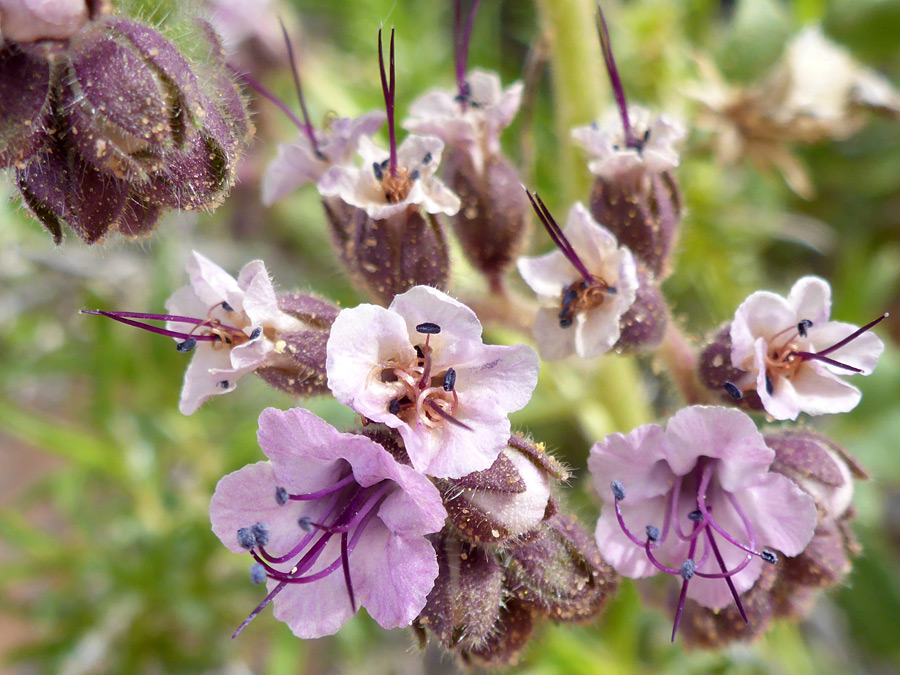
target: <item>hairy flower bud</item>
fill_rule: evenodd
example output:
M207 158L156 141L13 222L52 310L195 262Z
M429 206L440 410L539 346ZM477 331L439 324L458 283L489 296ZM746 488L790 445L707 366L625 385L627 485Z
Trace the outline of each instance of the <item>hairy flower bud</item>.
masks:
M425 608L416 620L417 629L430 631L444 648L468 650L484 648L496 630L503 603L503 571L494 555L489 549L461 540L451 527L446 527L433 541L438 560L439 572L434 586L427 599Z
M669 273L671 255L675 245L682 208L680 192L675 178L671 170L656 174L627 174L618 176L613 180L598 176L591 191L590 210L594 218L608 228L621 244L631 249L637 259L645 264L657 278L665 278Z
M473 473L458 479L446 480L439 486L451 521L459 531L462 539L475 543L500 543L532 531L556 511L550 495L551 480L564 480L568 475L559 463L546 453L543 446L514 435L506 447L489 469Z
M636 265L638 285L636 289L634 302L619 320L621 329L620 336L613 348L625 353L656 347L662 340L670 317L668 306L662 294L657 281L651 272L642 263Z
M448 186L461 198L460 212L450 218L454 231L461 242L463 251L472 264L486 276L492 289L497 291L502 289L502 276L513 264L527 240L529 229L529 202L520 187L521 180L515 168L503 155L497 154L486 157L482 171L478 172L469 153L456 149L449 154L443 173Z
M0 46L0 167L16 166L16 181L24 203L60 243L64 223L88 243L100 242L112 230L130 237L148 234L165 209L212 209L221 202L234 180L237 161L252 132L243 100L228 75L214 40L210 64L191 63L157 30L118 16L98 16L52 48L26 50L11 41Z
M760 411L764 409L762 403L756 390L741 391L736 384L746 373L734 367L731 358L732 346L730 332L731 326L729 322L718 330L703 349L699 358L699 373L700 381L708 388L719 393L723 403L737 406L750 410Z
M616 587L616 574L602 558L592 538L570 514L557 513L542 524L540 528L512 543L507 550L510 560L508 567L509 586L517 598L534 604L541 612L554 621L579 621L589 619L599 613Z

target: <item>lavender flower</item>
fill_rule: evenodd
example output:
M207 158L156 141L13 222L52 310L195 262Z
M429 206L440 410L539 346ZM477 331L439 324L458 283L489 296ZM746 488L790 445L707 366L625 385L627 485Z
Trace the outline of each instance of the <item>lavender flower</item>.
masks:
M560 229L538 197L534 207L558 248L544 256L519 258L518 267L523 278L542 299L557 304L554 308L544 307L538 311L533 330L541 356L546 360L560 359L575 353L584 358L593 358L609 351L618 342L622 329L620 321L635 301L638 285L638 274L632 254L627 248L618 246L616 239L608 230L597 224L582 204L578 203L571 209L565 231Z
M831 288L824 279L809 276L796 281L787 298L767 291L756 291L738 307L730 330L732 366L746 372L741 378L729 385L729 392L739 399L742 391L755 390L767 412L777 419L796 419L800 412L815 415L850 411L857 405L861 397L860 390L840 379L839 374L871 374L884 348L882 341L869 330L885 318L886 314L863 327L829 320L831 309Z
M424 476L396 462L380 445L363 436L341 433L303 408L281 411L269 408L260 415L258 441L269 461L251 464L221 479L209 506L213 531L233 553L249 552L266 576L269 593L237 631L236 635L273 600L275 618L285 622L299 638L314 638L336 633L362 605L383 628L408 626L421 611L439 571L434 550L425 535L440 530L446 516L437 490Z
M396 297L388 309L366 304L341 311L334 323L327 346L327 383L336 398L368 419L399 430L413 466L421 472L438 477L456 478L490 467L508 442L510 427L508 414L526 405L537 382L538 358L532 349L524 345L498 346L482 344L480 323L472 310L434 288L418 286Z
M697 406L682 409L668 421L666 428L653 424L642 426L625 435L614 433L592 447L588 465L600 495L612 493L612 504L603 509L595 534L601 554L625 577L646 577L662 572L682 578L683 584L672 635L674 639L686 597L713 610L721 610L733 600L746 620L740 597L760 576L764 562L774 563L778 558L769 548L790 556L801 554L813 536L817 519L815 501L790 480L769 470L775 456L747 414L728 408ZM634 528L646 527L646 536L636 536Z

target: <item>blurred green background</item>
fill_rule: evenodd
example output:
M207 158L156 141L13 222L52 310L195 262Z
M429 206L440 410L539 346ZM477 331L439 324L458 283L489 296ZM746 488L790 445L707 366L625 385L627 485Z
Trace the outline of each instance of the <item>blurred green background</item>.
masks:
M248 375L233 394L212 400L190 418L175 408L187 358L164 339L76 312L80 307L161 312L165 298L185 282L183 264L195 248L235 274L251 258L264 258L280 289L311 289L349 306L361 301L332 256L316 191L309 186L267 211L258 201L258 176L279 143L297 133L268 103L253 102L259 132L231 199L214 214L169 215L150 239L88 248L71 237L58 249L13 199L0 199L0 668L9 673L391 673L456 672L453 660L431 651L421 654L406 631L386 632L361 615L333 638L300 642L266 610L235 642L228 638L262 596L248 579L246 558L227 552L208 529L208 501L219 477L261 457L255 438L257 414L265 406L290 407L293 401ZM803 625L780 624L759 642L710 653L669 646L670 617L642 604L636 586L628 581L599 620L587 626L544 626L517 669L527 673L798 673L895 672L900 666L900 355L900 124L876 118L852 139L800 149L819 196L806 202L793 195L777 175L761 175L749 166L722 168L710 156L707 135L690 135L678 174L688 204L674 274L663 287L688 334L700 337L728 318L745 295L761 287L784 293L804 273L822 274L833 283L836 319L862 324L889 309L895 313L878 331L889 345L874 375L853 380L865 396L853 413L807 422L839 441L869 469L873 480L858 486L856 532L865 549L843 587L822 596ZM729 79L757 80L777 58L786 39L807 23L819 23L862 62L900 83L900 0L633 1L604 4L629 100L691 117L685 90L696 77L690 55L708 52ZM588 192L587 168L559 124L585 123L604 109L609 95L595 43L573 77L584 89L567 92L541 55L557 58L574 43L561 27L590 31L590 2L486 0L478 13L469 64L498 70L506 84L522 76L525 60L538 64L534 103L504 135L507 152L557 215ZM319 121L331 110L345 117L382 105L375 46L380 23L397 28L397 102L399 114L428 87L453 85L451 3L408 0L295 0L277 7L292 29L312 119ZM548 444L577 471L565 498L591 528L598 509L585 489L586 452L596 437L670 414L680 404L653 359L641 359L639 382L617 380L610 364L557 363L543 368L535 399L513 422ZM239 58L294 106L291 81L278 44L264 37L261 44L244 46ZM176 26L185 9L149 1L128 3L144 15ZM483 293L484 285L457 255L456 293L465 299ZM303 402L337 425L349 425L354 415L331 400ZM523 339L496 328L493 340ZM537 233L533 248L546 251L549 242Z

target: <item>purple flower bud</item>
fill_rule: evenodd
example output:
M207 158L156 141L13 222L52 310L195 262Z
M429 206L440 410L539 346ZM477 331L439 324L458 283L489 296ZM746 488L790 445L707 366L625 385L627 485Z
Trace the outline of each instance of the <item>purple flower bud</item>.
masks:
M762 402L754 387L744 391L736 383L744 379L747 373L732 366L731 355L732 348L729 323L721 327L707 343L699 356L699 376L702 383L711 390L719 393L722 403L726 405L735 405L746 409L759 411L763 409Z
M0 121L0 169L15 166L20 167L40 149L45 131L51 105L52 70L50 64L20 49L12 42L0 43Z
M484 274L495 292L502 291L503 275L514 263L526 242L529 232L529 202L520 188L521 179L512 164L500 154L491 155L487 159L481 172L476 171L470 153L455 149L449 155L442 175L448 185L460 197L462 204L459 211L449 219L461 243L463 251L472 264Z
M477 663L493 667L514 665L518 660L519 655L530 639L534 628L537 612L533 605L511 597L504 604L500 611L500 617L493 633L484 645L462 652L460 656L465 664Z
M659 288L658 283L643 264L637 263L638 284L634 302L620 318L621 334L613 348L622 352L630 352L656 347L662 340L670 317L668 306Z
M294 395L303 396L310 396L328 393L327 380L325 369L328 333L319 331L299 331L282 333L279 340L275 342L276 353L281 346L281 354L286 357L280 365L257 369L256 374L273 387Z
M493 553L489 549L460 540L450 527L445 527L433 543L437 554L439 572L433 588L427 598L425 607L416 620L418 628L429 630L444 648L466 650L483 648L496 629L504 599L503 571Z

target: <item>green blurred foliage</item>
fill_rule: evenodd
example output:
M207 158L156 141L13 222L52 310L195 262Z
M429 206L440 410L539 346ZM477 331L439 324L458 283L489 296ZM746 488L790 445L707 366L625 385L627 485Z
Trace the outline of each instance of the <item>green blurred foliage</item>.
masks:
M351 306L360 300L331 255L317 195L308 187L266 211L257 201L259 170L296 131L265 103L254 103L260 139L248 159L243 184L215 215L170 216L150 240L88 249L72 238L58 251L12 200L0 203L0 475L0 634L9 672L88 673L452 672L450 661L408 649L413 641L400 630L387 634L361 615L333 638L302 643L265 611L235 642L228 638L262 596L248 581L246 560L225 550L208 529L208 501L219 477L261 457L255 441L256 417L265 406L289 407L293 401L247 376L233 394L215 399L189 418L175 409L186 358L169 341L75 312L81 307L157 311L184 279L182 267L190 248L198 248L233 272L252 257L264 257L280 287L310 289ZM821 273L833 282L836 318L861 323L890 308L900 315L900 159L900 125L879 119L851 139L801 150L819 195L808 203L791 194L778 176L757 174L750 166L718 167L700 135L691 135L679 173L687 207L675 273L664 289L687 332L699 338L730 316L745 295L761 287L783 292L803 273ZM856 529L865 550L843 589L821 598L811 619L800 626L780 625L755 645L739 645L717 653L689 652L668 643L669 617L643 605L638 587L628 581L600 619L589 626L547 626L524 657L522 673L840 673L899 669L900 558L900 352L886 334L900 335L894 318L881 333L890 345L875 374L859 383L864 400L852 414L809 422L844 444L870 471L874 479L858 486ZM691 53L710 53L727 77L752 82L776 59L786 39L806 23L816 22L868 64L900 84L900 3L896 0L744 0L739 2L635 0L605 6L625 86L632 100L690 115L682 88L695 77ZM398 111L429 87L452 85L452 5L408 0L296 0L283 8L301 25L298 49L309 108L316 121L332 110L346 116L380 106L375 33L381 23L397 28ZM672 394L649 362L641 362L642 381L619 381L615 365L544 367L535 400L513 422L549 443L577 472L567 499L589 526L598 509L585 487L586 450L601 432L627 431L651 414L671 412ZM556 210L566 208L559 162L572 146L555 131L552 72L544 68L529 125L517 123L504 135L510 157L533 162L520 168ZM541 34L536 7L520 0L483 2L473 40L469 64L499 70L505 83L516 79ZM188 42L184 4L142 1L128 6ZM337 425L350 426L354 415L331 400L315 400L307 405ZM267 84L292 103L290 74L283 68L262 73ZM482 283L470 269L457 277L460 294L482 293ZM548 242L536 235L535 249L546 250ZM496 339L523 339L497 330Z

